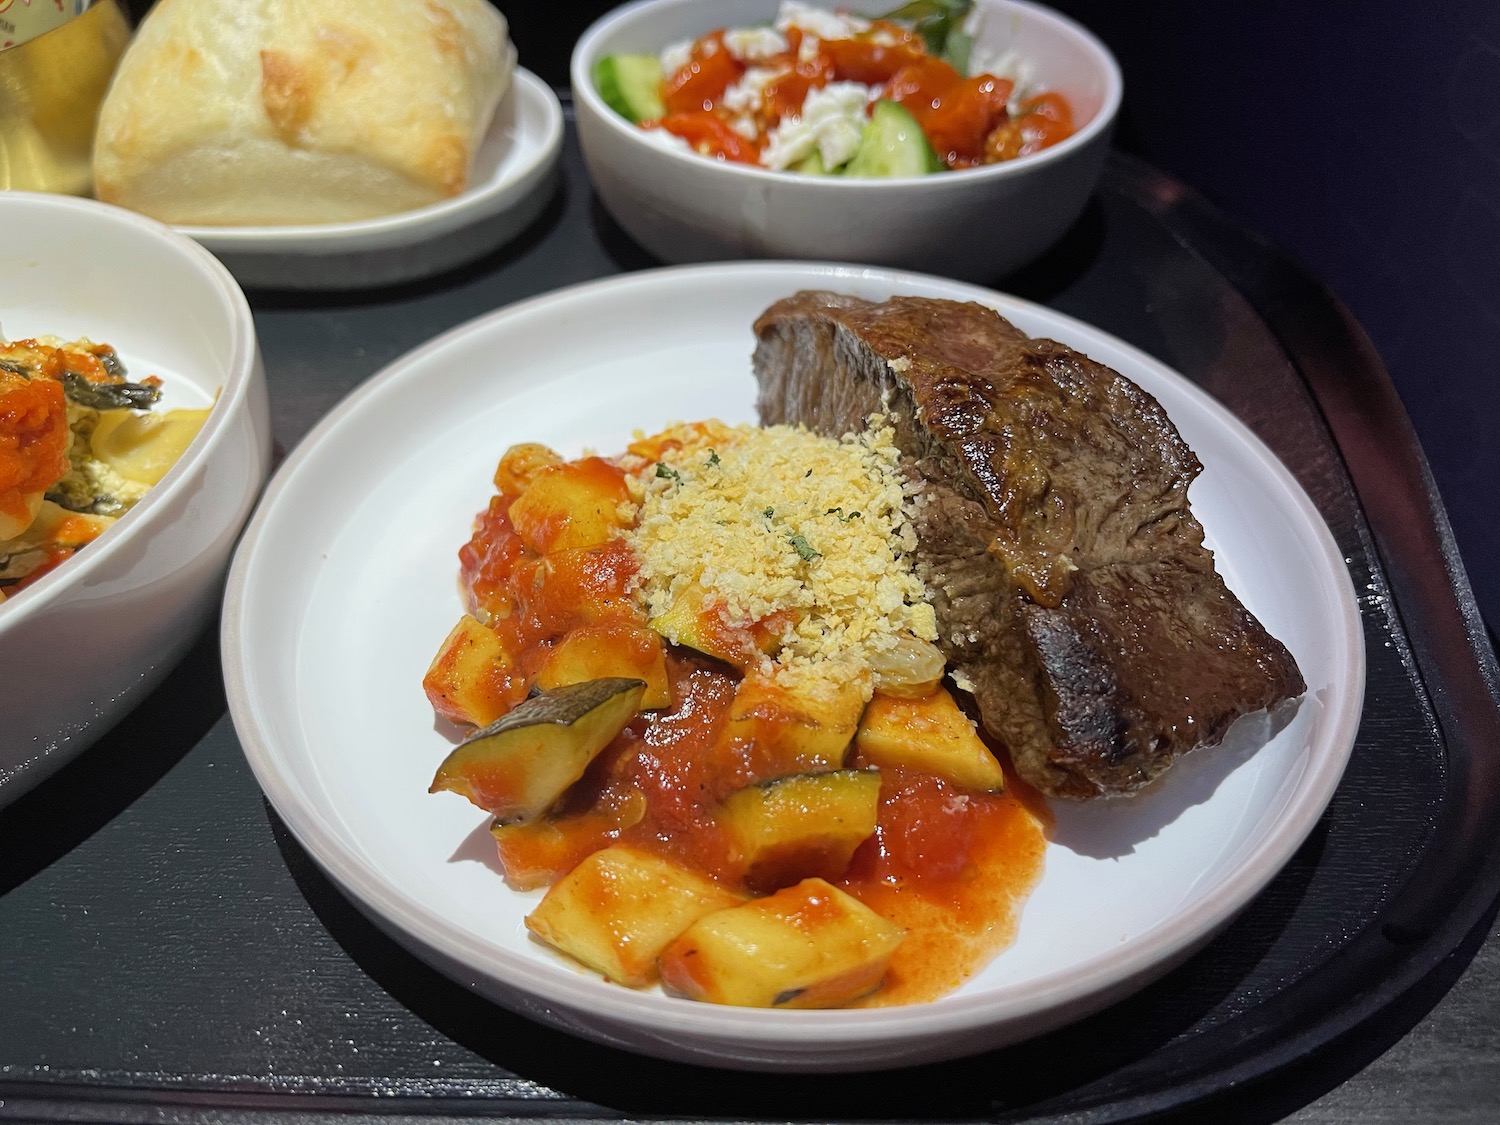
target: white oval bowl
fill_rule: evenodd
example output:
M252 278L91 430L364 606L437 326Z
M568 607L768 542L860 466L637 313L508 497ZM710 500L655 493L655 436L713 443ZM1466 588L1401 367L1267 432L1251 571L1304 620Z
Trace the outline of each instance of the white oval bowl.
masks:
M465 324L397 361L357 389L309 434L274 479L237 552L224 603L222 643L229 708L250 764L277 811L306 850L376 922L450 976L515 1011L582 1036L646 1054L748 1069L867 1070L975 1053L1078 1019L1158 976L1208 940L1272 878L1314 827L1341 776L1361 713L1365 656L1355 595L1337 545L1296 480L1247 428L1203 391L1133 347L1047 308L961 283L882 269L766 262L646 271L541 296ZM1257 731L1238 728L1220 749L1189 757L1147 794L1129 801L1054 806L1056 820L1041 881L1024 909L1015 943L957 991L932 1003L884 1009L773 1011L719 1007L611 985L528 937L522 919L541 897L503 885L487 816L454 794L428 794L432 774L451 749L420 686L431 657L463 611L456 554L491 495L494 464L509 443L541 440L568 454L621 450L635 427L651 431L675 419L755 420L751 322L771 302L802 288L825 288L877 299L899 292L988 303L1030 334L1055 337L1118 369L1156 395L1206 466L1191 496L1226 581L1296 657L1310 688L1294 720L1251 755Z
M995 280L1038 257L1078 218L1098 182L1122 92L1121 71L1106 47L1084 28L1049 9L1019 0L976 0L984 15L975 50L998 53L1012 46L1034 64L1037 86L1066 95L1080 125L1074 135L1041 153L961 172L887 180L812 176L729 163L659 146L605 104L592 81L593 65L606 54L659 52L665 45L715 29L769 22L778 0L642 0L607 14L581 37L571 57L571 79L582 153L602 204L629 234L660 259L675 263L734 258L806 258L870 262L977 280ZM890 10L889 0L815 0L819 6L870 14Z
M227 560L269 468L270 428L266 388L250 309L231 275L208 251L158 222L109 205L52 195L0 192L0 285L5 295L0 328L12 340L43 334L113 344L133 377L161 376L165 406L213 407L204 427L177 464L133 509L76 556L0 604L0 652L4 658L4 690L0 692L0 806L14 799L92 743L162 679L195 639L216 609Z

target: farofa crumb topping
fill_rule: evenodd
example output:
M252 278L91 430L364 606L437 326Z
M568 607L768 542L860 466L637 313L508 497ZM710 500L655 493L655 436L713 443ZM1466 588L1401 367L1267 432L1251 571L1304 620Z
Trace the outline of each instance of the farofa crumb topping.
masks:
M638 521L627 537L640 562L638 595L651 619L661 618L678 598L702 591L704 608L716 609L730 626L747 627L780 612L793 619L763 671L790 670L830 661L847 664L855 675L869 670L871 656L891 649L904 633L931 642L937 637L935 616L911 561L917 538L907 516L893 430L882 415L872 415L866 431L836 440L784 425L767 427L707 425L679 427L658 460L630 466L643 503Z

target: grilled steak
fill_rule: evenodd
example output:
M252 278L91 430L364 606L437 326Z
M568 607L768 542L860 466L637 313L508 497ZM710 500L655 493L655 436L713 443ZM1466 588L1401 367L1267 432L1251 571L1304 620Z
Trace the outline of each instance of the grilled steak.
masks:
M1188 486L1202 467L1154 398L1125 377L1054 341L1029 338L992 310L979 305L904 296L879 304L831 293L806 291L772 305L757 321L755 363L763 423L797 422L831 436L861 429L872 412L891 418L912 493L920 571L932 594L945 654L973 694L985 727L1005 744L1021 777L1050 795L1083 798L1131 793L1145 785L1188 749L1216 744L1234 720L1301 694L1306 687L1293 659L1221 581L1188 504Z

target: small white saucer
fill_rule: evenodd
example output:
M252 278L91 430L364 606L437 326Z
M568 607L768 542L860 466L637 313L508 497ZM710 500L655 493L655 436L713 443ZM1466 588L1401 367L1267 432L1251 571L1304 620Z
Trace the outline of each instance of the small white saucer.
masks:
M372 219L332 224L288 226L180 226L176 228L215 254L244 286L308 289L360 288L409 281L441 272L488 253L514 238L536 218L552 195L563 135L562 109L552 89L529 71L518 68L476 157L471 186L460 195L426 207Z

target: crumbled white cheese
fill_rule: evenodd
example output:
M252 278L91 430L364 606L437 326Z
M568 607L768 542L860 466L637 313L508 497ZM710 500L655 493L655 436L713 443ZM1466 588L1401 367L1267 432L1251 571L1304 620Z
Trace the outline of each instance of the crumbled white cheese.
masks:
M718 104L731 113L737 115L751 114L759 111L762 107L763 90L768 83L783 72L775 69L751 67L745 73L740 80L727 88L721 96Z
M737 116L731 120L730 125L731 129L746 139L753 141L758 140L760 133L759 126L751 116Z
M888 361L888 365L891 370L898 373L903 373L910 369L912 364L910 358L904 357L897 357Z
M901 42L901 38L887 28L882 27L875 30L869 37L869 41L879 46L890 47L898 46Z
M825 167L833 169L847 162L858 147L866 122L866 109L876 90L858 83L840 82L810 91L803 105L801 114L783 119L771 136L762 160L765 166L780 170L799 162L816 150L820 153Z
M1022 111L1022 103L1035 93L1035 66L1017 51L1012 49L997 55L984 53L976 46L970 58L969 70L972 75L987 74L1010 80L1014 85L1008 102L1008 111L1014 116Z
M869 30L871 25L868 21L850 14L832 12L793 0L783 0L774 23L775 28L784 33L794 26L805 33L825 39L849 38Z
M763 61L785 53L789 48L788 42L782 33L772 28L757 27L751 28L733 29L725 32L723 39L727 51L734 58L743 62Z
M691 60L693 42L689 40L683 40L669 44L661 50L659 57L664 74L670 76L674 74L688 64Z
M814 35L805 35L799 46L798 53L798 62L806 64L814 63L819 57L821 45L821 40Z

